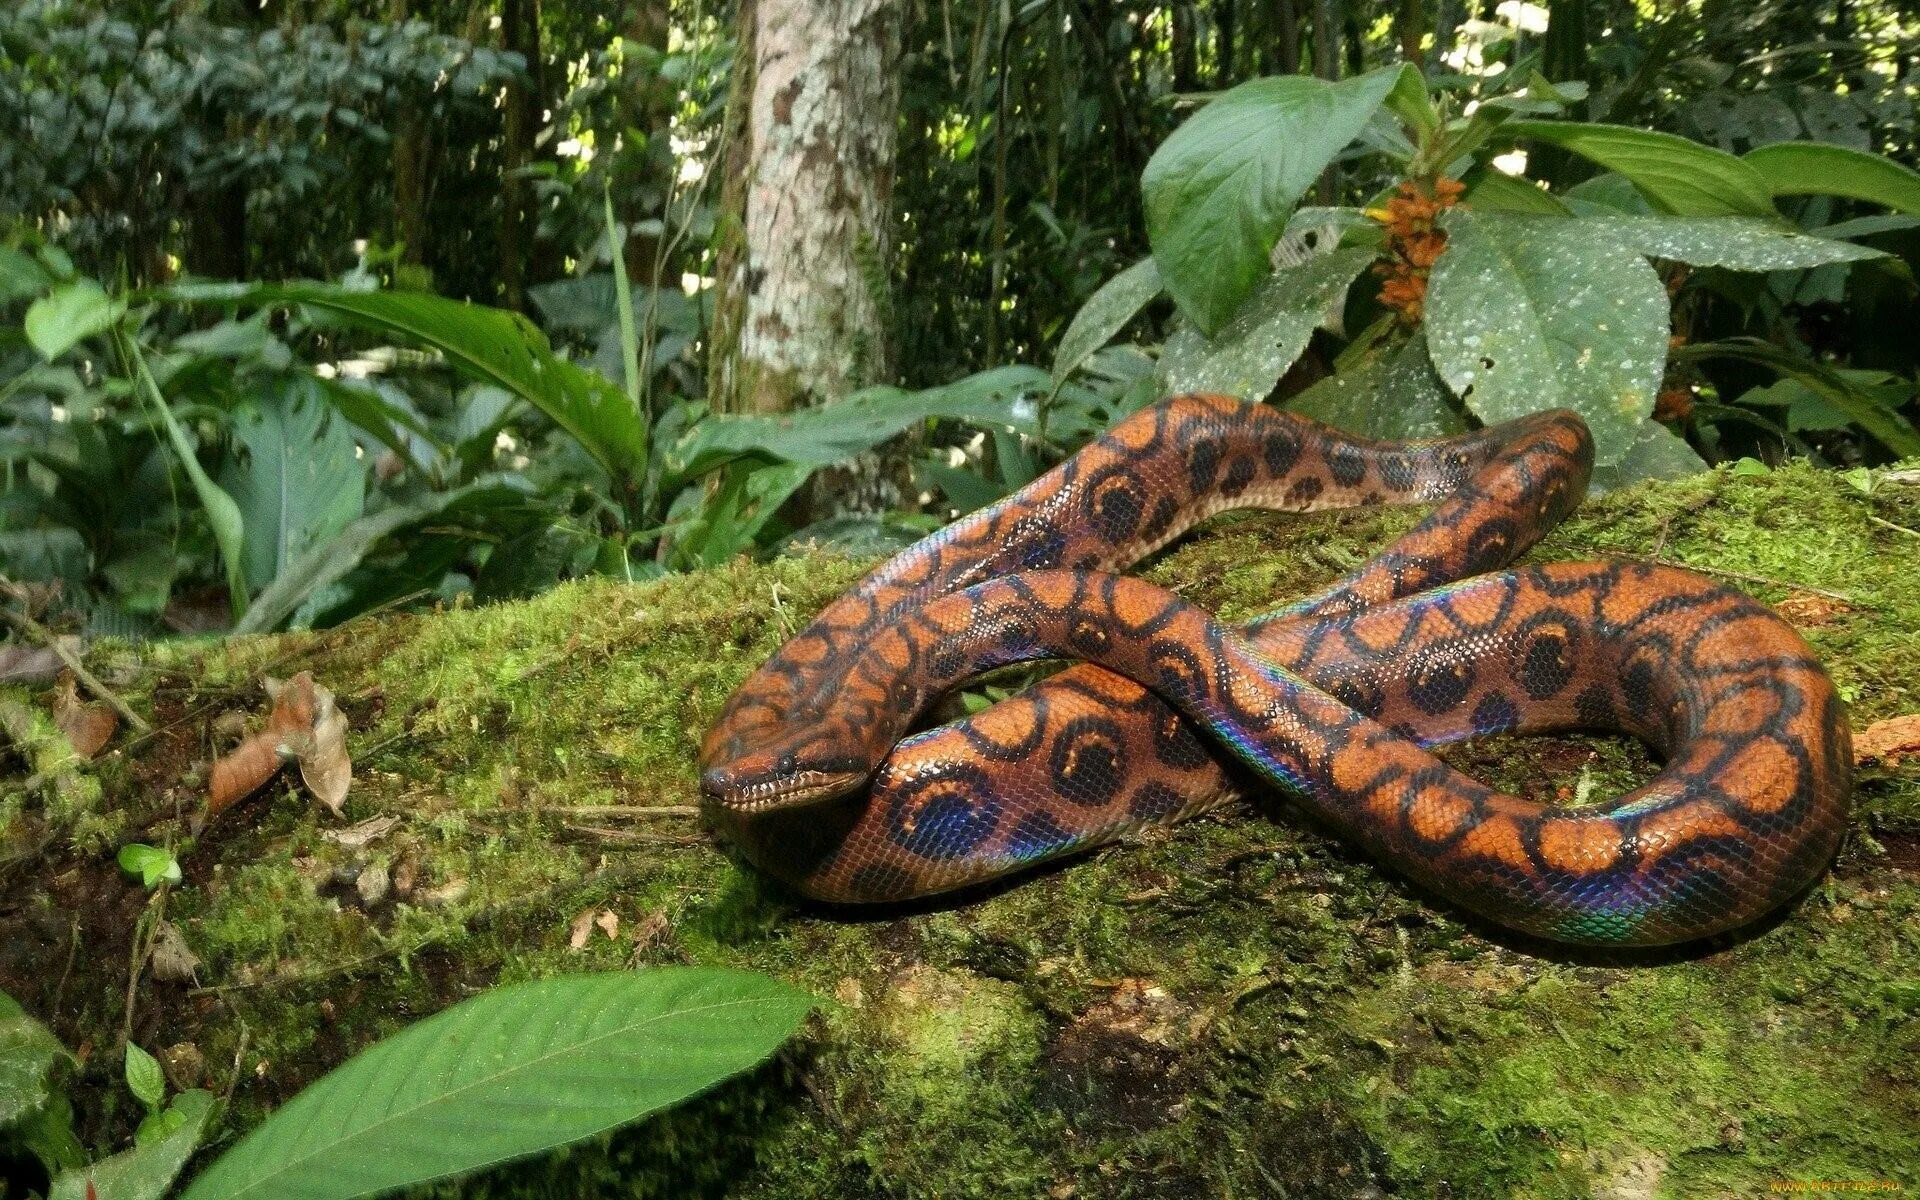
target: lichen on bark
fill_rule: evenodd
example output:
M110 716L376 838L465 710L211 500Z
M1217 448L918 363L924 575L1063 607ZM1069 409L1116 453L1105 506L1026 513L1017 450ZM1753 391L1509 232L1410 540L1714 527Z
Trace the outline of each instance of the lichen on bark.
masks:
M1306 825L1281 802L1245 805L976 894L877 913L808 907L736 863L684 816L625 821L613 809L691 804L694 742L734 684L865 565L816 556L744 565L637 586L579 582L523 603L363 621L323 633L96 651L94 661L162 731L94 769L102 799L84 817L29 799L12 835L53 839L43 858L0 879L0 984L90 1056L77 1081L89 1138L124 1141L134 1119L114 1080L131 937L146 897L113 866L110 840L174 841L188 876L166 909L200 963L198 984L140 979L131 1028L143 1047L192 1047L200 1083L234 1091L227 1131L238 1131L368 1041L491 983L560 971L688 962L752 966L810 988L823 1004L804 1036L770 1066L677 1112L580 1148L439 1189L441 1197L1240 1196L1750 1196L1779 1179L1920 1181L1920 763L1863 768L1847 848L1805 900L1743 936L1660 954L1599 956L1521 942L1470 921ZM1834 476L1796 467L1761 476L1710 475L1590 501L1534 558L1648 553L1710 570L1795 614L1863 725L1920 709L1920 583L1912 569L1920 487L1890 481L1865 495ZM359 847L292 785L275 788L194 833L195 765L216 748L221 714L258 707L258 678L305 668L335 690L352 720L356 778L348 819L398 818L386 834ZM1408 513L1222 517L1148 566L1146 575L1232 618L1310 591L1406 527ZM1604 790L1647 770L1644 755L1605 738L1475 743L1455 760L1488 780L1537 792L1589 776ZM613 910L621 932L569 945L578 913ZM395 883L371 903L354 884L377 866Z

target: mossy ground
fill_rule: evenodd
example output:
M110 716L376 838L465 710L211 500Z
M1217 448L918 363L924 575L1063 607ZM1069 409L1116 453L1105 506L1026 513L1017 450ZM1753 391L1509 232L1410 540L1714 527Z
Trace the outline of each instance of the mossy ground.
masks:
M591 808L691 804L694 742L730 689L807 615L859 575L862 564L812 557L627 587L581 582L521 604L360 622L325 633L95 654L162 732L100 763L101 810L51 825L33 801L10 835L45 852L0 879L0 984L90 1055L79 1079L90 1138L124 1138L131 1118L115 1084L132 938L148 900L111 862L117 840L172 841L188 873L165 907L199 959L198 985L140 979L129 1024L148 1049L175 1048L176 1076L232 1093L230 1134L372 1039L491 983L559 971L672 962L746 965L793 980L824 999L806 1036L764 1069L668 1116L578 1149L439 1190L463 1197L1219 1196L1698 1197L1763 1195L1773 1180L1920 1180L1920 764L1862 771L1854 832L1834 871L1801 903L1759 931L1683 952L1610 958L1521 943L1466 920L1269 804L1239 808L952 902L870 913L811 909L734 863L683 816L632 822ZM1751 478L1717 474L1592 501L1534 557L1647 554L1723 572L1771 603L1826 590L1799 617L1853 707L1855 726L1920 709L1920 536L1920 487L1891 481L1867 496L1833 476L1796 468ZM327 838L342 826L285 785L190 833L218 717L259 708L258 678L305 668L337 692L353 722L351 820L398 817L387 835L357 850ZM1150 566L1147 575L1228 616L1245 616L1312 589L1405 526L1405 513L1225 518ZM1587 779L1602 796L1647 768L1639 751L1602 739L1509 740L1461 749L1455 759L1490 781L1540 794ZM615 911L621 936L568 946L577 913ZM354 881L377 865L395 881L389 896L367 904Z

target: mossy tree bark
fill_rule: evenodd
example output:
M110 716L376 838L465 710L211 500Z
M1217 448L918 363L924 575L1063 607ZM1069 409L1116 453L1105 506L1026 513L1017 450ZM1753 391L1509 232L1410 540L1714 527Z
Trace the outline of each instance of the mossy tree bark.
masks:
M731 568L639 586L578 582L522 604L358 622L323 633L92 651L93 662L159 730L82 769L66 767L44 724L29 764L46 787L0 791L0 857L38 849L0 873L0 985L86 1053L76 1094L90 1142L123 1146L136 1120L119 1081L121 1029L168 1062L175 1083L233 1092L225 1129L238 1132L359 1047L491 983L555 972L685 962L752 966L809 987L824 1003L806 1035L771 1066L678 1112L569 1154L502 1169L438 1192L444 1198L1061 1196L1750 1197L1782 1179L1920 1183L1920 762L1863 767L1848 847L1811 894L1756 930L1672 952L1607 957L1517 941L1450 910L1269 802L1238 807L978 894L876 913L812 908L730 860L692 820L694 744L731 687L866 564L819 558ZM1591 502L1534 556L1654 555L1728 578L1789 614L1829 665L1859 728L1920 709L1920 587L1911 571L1920 487L1894 476L1865 495L1833 476L1795 467L1761 477L1715 474ZM1409 513L1224 518L1146 568L1147 576L1233 619L1310 592L1409 524ZM351 720L356 782L343 823L285 783L198 827L204 765L234 718L261 708L258 679L306 668L335 690ZM1530 794L1616 794L1650 768L1643 755L1606 738L1473 742L1452 760L1492 784ZM132 840L175 847L186 882L156 900L114 867L114 848ZM131 949L163 916L198 961L194 979L162 978ZM619 932L571 946L576 921L611 911Z

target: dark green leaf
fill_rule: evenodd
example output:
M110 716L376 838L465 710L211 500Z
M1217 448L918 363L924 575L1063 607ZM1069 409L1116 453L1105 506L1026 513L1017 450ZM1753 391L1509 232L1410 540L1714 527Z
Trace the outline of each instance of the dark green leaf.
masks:
M82 279L59 287L49 294L37 300L28 308L24 321L25 334L30 344L47 360L54 360L80 341L107 331L125 311L125 301L111 298L94 281Z
M314 376L288 375L275 380L236 413L232 426L236 444L246 452L245 462L230 462L221 483L240 509L246 530L245 559L249 586L256 591L266 588L291 562L337 534L362 513L367 472L352 436L335 416Z
M1675 135L1606 124L1522 120L1505 126L1504 133L1559 145L1629 179L1657 207L1672 214L1694 216L1737 215L1775 217L1771 191L1756 170L1742 159Z
M1210 102L1162 143L1145 170L1142 181L1149 240L1162 277L1181 310L1204 335L1219 332L1268 271L1268 256L1296 202L1340 151L1356 138L1402 77L1401 68L1386 68L1334 84L1306 76L1270 77L1243 83Z
M1890 208L1903 213L1920 214L1920 173L1885 157L1827 144L1804 142L1790 142L1760 147L1747 154L1742 161L1756 173L1773 195L1815 194L1847 197Z
M1677 479L1709 470L1708 464L1683 439L1655 421L1647 420L1636 432L1627 452L1617 464L1595 467L1592 483L1596 493L1651 479Z
M0 1128L5 1128L41 1109L53 1095L51 1081L55 1066L69 1057L63 1045L45 1026L31 1017L6 992L0 992Z
M1466 423L1454 407L1445 386L1432 367L1423 332L1418 332L1399 345L1368 354L1360 363L1319 381L1284 406L1290 411L1307 416L1359 436L1387 440L1405 440L1449 435L1463 431Z
M49 1200L162 1200L197 1145L215 1104L211 1094L203 1090L192 1090L177 1096L170 1110L179 1114L179 1123L161 1139L129 1150L87 1167L66 1172L54 1181Z
M1098 349L1105 345L1164 289L1155 260L1147 258L1120 272L1096 290L1075 315L1061 339L1056 352L1052 374L1056 381L1065 379Z
M1580 229L1598 231L1646 256L1706 266L1758 272L1808 268L1830 263L1885 257L1882 251L1808 234L1776 221L1739 217L1688 217L1620 214L1577 217L1576 222Z

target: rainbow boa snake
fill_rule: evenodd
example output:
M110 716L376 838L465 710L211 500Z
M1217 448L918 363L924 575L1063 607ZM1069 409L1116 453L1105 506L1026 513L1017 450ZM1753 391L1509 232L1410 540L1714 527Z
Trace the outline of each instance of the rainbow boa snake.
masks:
M1502 570L1580 503L1592 465L1592 441L1577 414L1551 411L1452 438L1406 443L1367 442L1274 409L1217 397L1177 396L1138 413L1021 491L902 552L822 612L734 693L702 747L703 791L710 820L758 866L816 899L891 902L954 889L1201 812L1236 794L1249 767L1378 860L1468 910L1525 933L1573 943L1659 945L1705 936L1750 922L1800 892L1831 860L1846 826L1851 780L1849 731L1830 679L1800 636L1760 603L1683 570L1616 560ZM1241 506L1298 511L1437 500L1427 519L1321 593L1238 628L1121 571L1211 513ZM1609 804L1578 808L1503 795L1442 763L1427 748L1489 733L1578 729L1625 731L1647 743L1665 762L1651 781ZM908 737L911 721L947 690L988 668L1037 658L1075 658L1079 664L965 720Z

